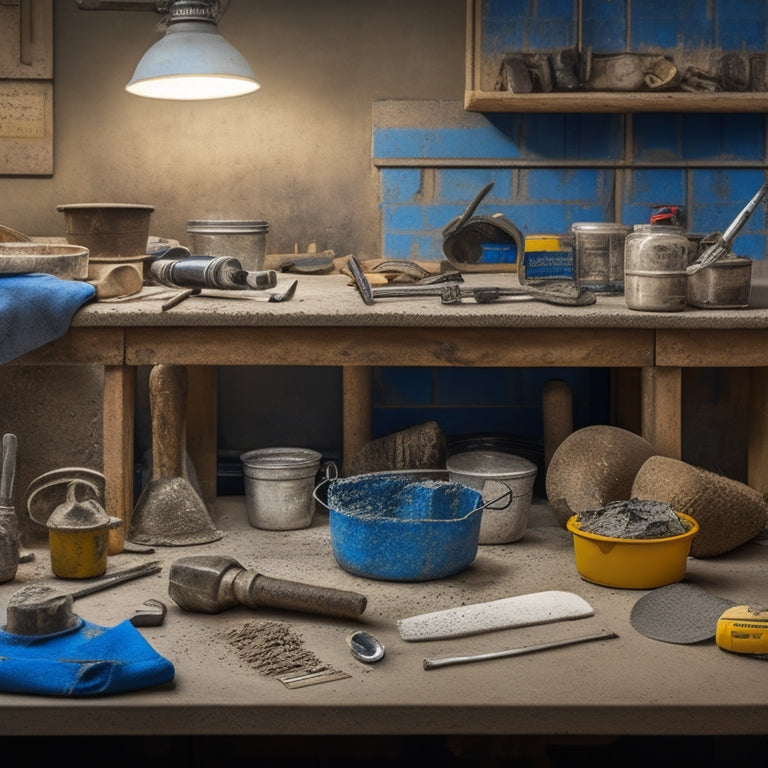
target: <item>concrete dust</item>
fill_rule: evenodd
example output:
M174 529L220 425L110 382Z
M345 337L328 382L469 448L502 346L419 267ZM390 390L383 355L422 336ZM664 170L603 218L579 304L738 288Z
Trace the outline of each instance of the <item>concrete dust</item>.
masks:
M243 661L263 675L273 677L290 673L307 674L332 671L331 667L323 662L304 646L302 638L290 629L289 624L273 621L249 621L240 627L226 632L224 636Z

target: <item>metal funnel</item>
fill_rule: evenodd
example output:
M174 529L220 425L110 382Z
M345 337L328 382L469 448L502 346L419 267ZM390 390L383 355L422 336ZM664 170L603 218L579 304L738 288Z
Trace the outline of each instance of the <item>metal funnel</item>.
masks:
M152 427L152 450L153 456L152 477L140 495L131 515L127 538L132 542L153 546L184 546L207 543L220 539L224 534L215 528L203 500L184 474L184 444L186 439L184 414L187 386L187 372L184 366L158 364L153 367L149 379L149 391Z

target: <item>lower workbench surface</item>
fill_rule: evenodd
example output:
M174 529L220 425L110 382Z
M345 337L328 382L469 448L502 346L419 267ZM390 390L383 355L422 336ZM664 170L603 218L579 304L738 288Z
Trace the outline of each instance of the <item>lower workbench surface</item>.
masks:
M570 534L556 524L546 503L534 499L525 538L509 545L480 545L474 564L456 577L432 582L408 583L383 582L352 576L337 565L332 554L327 512L320 507L310 528L292 531L262 531L249 526L243 497L219 497L211 517L224 536L206 545L156 548L153 554L122 553L109 558L108 572L154 558L163 562L162 572L75 600L75 613L93 623L110 627L131 616L146 599L161 599L169 608L163 625L139 630L154 648L175 665L174 682L129 694L85 699L0 693L0 736L143 735L419 735L432 734L569 736L764 734L768 723L768 668L763 660L725 652L713 640L691 645L667 644L641 636L629 623L631 606L646 592L602 587L582 580L575 568ZM168 569L176 558L194 554L224 554L267 576L361 592L369 599L360 623L289 611L235 608L213 615L183 612L168 596ZM440 641L404 642L397 633L397 618L541 590L567 590L582 596L595 608L594 617ZM349 677L292 689L240 657L226 634L263 621L280 622L301 638L306 651ZM724 556L707 560L689 559L687 581L722 597L751 604L764 602L768 539L757 539ZM583 635L604 630L616 632L620 638L519 656L425 671L423 658L481 653ZM0 585L2 611L13 593L30 582L44 582L67 590L71 584L53 578L47 546L39 545L33 562L20 564L15 580ZM362 626L386 644L384 660L368 666L351 657L345 637Z

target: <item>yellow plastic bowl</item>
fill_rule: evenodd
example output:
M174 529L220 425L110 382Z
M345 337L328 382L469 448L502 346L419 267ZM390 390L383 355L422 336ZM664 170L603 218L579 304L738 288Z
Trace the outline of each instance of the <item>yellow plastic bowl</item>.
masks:
M588 581L604 586L631 589L650 589L678 582L684 578L692 541L700 528L695 519L683 513L678 513L679 517L691 527L683 534L669 537L650 539L632 539L608 537L581 531L575 515L569 518L565 526L573 535L576 568L580 575Z

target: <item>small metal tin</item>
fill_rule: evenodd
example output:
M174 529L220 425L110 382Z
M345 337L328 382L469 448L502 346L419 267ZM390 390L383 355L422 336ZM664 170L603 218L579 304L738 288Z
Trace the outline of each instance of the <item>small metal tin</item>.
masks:
M574 277L574 236L570 234L532 234L525 237L524 249L518 254L517 270L519 281L523 286L529 280L563 279L571 281Z
M687 282L688 304L697 308L710 309L722 309L745 308L750 304L752 260L747 257L730 256L716 261L712 264L688 275Z

